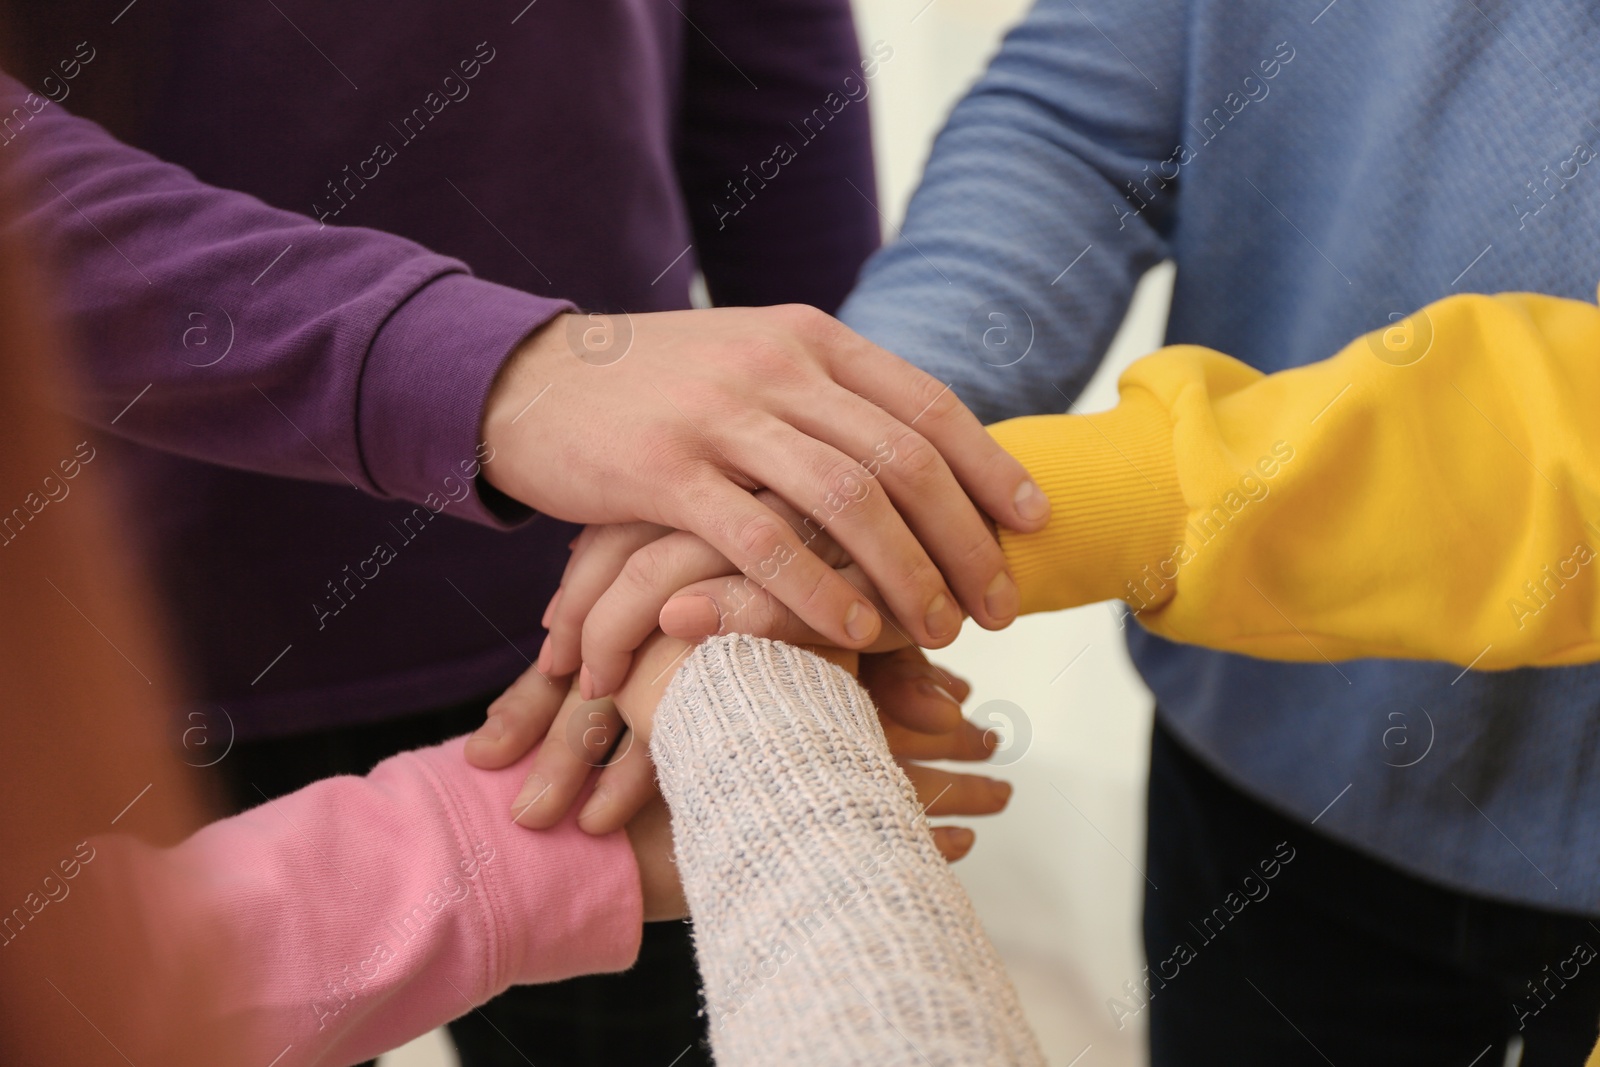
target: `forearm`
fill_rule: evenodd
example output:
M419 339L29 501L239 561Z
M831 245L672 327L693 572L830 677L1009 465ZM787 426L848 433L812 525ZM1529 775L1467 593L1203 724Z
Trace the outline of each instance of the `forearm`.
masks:
M284 1052L280 1065L354 1062L377 1055L468 1011L513 984L554 981L579 974L626 969L635 957L642 925L638 871L625 834L586 835L570 820L546 832L513 825L509 807L527 769L527 760L492 773L466 765L460 739L388 759L366 776L331 778L207 827L172 850L154 850L125 838L94 839L98 856L86 867L100 882L134 898L157 957L174 963L179 973L210 975L205 1009L228 1023L241 1059L265 1063ZM175 1017L153 987L155 1017L170 1025Z
M1215 352L1189 346L1172 347L1138 362L1122 378L1120 407L1100 415L1021 418L990 429L1022 461L1053 499L1052 524L1037 535L1000 535L1027 612L1114 598L1126 599L1143 625L1165 637L1265 658L1310 661L1377 656L1437 659L1489 668L1584 662L1600 658L1600 603L1589 563L1600 548L1600 440L1592 399L1600 394L1600 310L1591 304L1523 294L1454 297L1430 306L1396 329L1431 330L1431 347L1395 352L1380 332L1358 340L1328 361L1267 376Z
M871 700L844 671L792 646L738 635L711 639L695 649L670 685L656 715L651 750L672 814L678 864L692 913L715 1054L720 1067L781 1063L837 1067L935 1063L1043 1065L1013 990L965 894L933 845L913 789L888 752Z
M31 116L3 147L9 228L23 235L51 266L53 309L81 355L73 413L94 425L149 446L218 464L289 477L336 483L423 503L447 475L462 476L463 464L480 460L478 428L486 395L499 368L522 338L567 305L472 279L463 264L379 231L331 226L198 181L192 174L119 142L103 129L0 75L0 112ZM474 497L459 513L489 520Z

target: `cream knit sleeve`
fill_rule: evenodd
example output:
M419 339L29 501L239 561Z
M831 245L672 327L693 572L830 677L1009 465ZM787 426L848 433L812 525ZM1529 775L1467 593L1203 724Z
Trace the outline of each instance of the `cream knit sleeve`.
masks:
M847 673L809 653L769 640L735 635L710 639L694 651L672 681L657 712L651 750L672 815L677 861L692 914L715 1059L720 1067L771 1065L845 1067L1045 1065L1015 993L962 888L934 847L914 790L891 757L870 698Z

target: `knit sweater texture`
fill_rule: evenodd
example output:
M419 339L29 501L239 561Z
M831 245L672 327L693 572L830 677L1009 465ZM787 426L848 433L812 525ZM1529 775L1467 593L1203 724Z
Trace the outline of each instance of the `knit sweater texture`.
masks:
M936 849L912 785L890 755L872 701L846 672L803 650L759 638L735 635L711 639L697 648L673 679L658 711L650 750L672 813L676 856L692 915L714 1053L719 1067L777 1064L847 1067L1044 1066L1013 989L965 893Z

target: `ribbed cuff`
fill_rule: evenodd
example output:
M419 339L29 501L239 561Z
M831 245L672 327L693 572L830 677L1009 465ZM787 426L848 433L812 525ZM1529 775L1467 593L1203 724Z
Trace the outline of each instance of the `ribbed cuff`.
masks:
M1017 418L990 426L990 434L1025 466L1052 503L1052 519L1043 530L1027 535L1001 529L1000 542L1020 592L1023 613L1061 609L1109 599L1136 597L1144 611L1171 597L1174 585L1160 572L1181 542L1186 509L1176 470L1170 419L1164 406L1144 393L1133 392L1111 411L1089 415L1051 415Z
M546 831L531 831L512 822L510 810L538 748L507 768L490 771L464 766L463 738L409 754L423 764L435 789L457 826L464 852L471 852L487 870L486 877L473 879L486 917L486 981L491 995L512 984L548 983L587 974L620 972L631 967L638 957L643 927L642 886L633 847L625 831L595 837L577 827L576 813L593 787L593 774L564 820Z
M486 485L478 476L482 461L489 459L480 431L487 395L504 362L525 338L556 315L572 308L568 302L539 297L463 274L442 275L414 294L391 315L373 342L362 373L359 404L359 441L364 467L381 494L424 504L432 509L454 500L452 514L502 528L527 519L533 512L496 493L480 496Z

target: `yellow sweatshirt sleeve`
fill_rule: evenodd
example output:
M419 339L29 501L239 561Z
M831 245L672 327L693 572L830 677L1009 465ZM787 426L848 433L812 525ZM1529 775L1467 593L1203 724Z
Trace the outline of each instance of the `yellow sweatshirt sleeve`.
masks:
M999 535L1028 612L1122 597L1145 627L1171 639L1270 659L1312 661L1375 656L1440 660L1487 669L1600 661L1600 307L1534 294L1456 295L1355 342L1328 361L1268 375L1204 347L1172 346L1136 362L1120 379L1121 403L1109 413L1018 418L990 427L997 440L1025 464L1052 501L1052 522L1040 533Z

